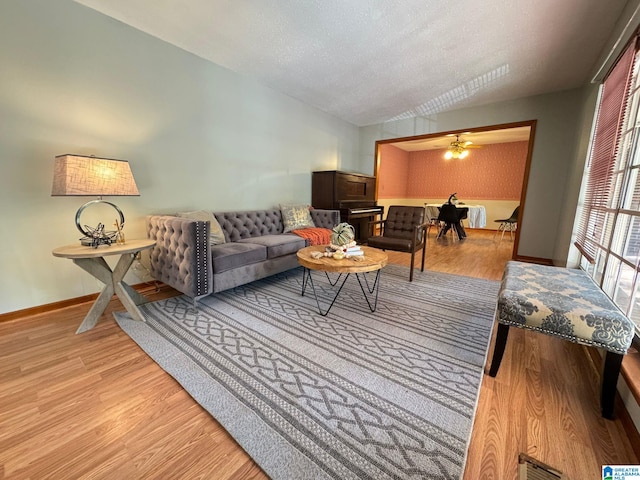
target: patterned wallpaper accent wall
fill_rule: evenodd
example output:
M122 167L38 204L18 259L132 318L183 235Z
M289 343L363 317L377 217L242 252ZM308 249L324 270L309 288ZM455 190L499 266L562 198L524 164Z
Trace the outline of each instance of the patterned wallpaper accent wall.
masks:
M528 148L528 141L486 145L479 149L472 149L468 157L461 160L452 159L448 160L444 159L445 150L432 150L409 152L409 166L406 181L406 198L446 198L455 191L459 199L490 200L519 200L524 174Z
M381 160L378 172L379 185L378 186L378 198L408 198L409 162L409 153L390 144L382 144L380 147L380 154Z

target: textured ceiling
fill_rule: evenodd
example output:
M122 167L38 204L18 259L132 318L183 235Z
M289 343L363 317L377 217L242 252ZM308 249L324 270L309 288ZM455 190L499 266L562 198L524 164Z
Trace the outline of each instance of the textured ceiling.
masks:
M627 0L618 0L331 0L75 0L80 3L236 72L246 75L267 86L338 117L360 126L579 87L589 82L597 60Z

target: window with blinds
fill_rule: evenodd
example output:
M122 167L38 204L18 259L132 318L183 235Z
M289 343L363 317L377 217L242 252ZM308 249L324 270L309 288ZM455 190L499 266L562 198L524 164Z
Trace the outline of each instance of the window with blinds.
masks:
M576 246L582 255L581 267L586 270L628 317L636 322L636 331L640 332L640 221L640 111L640 86L638 42L635 38L619 59L601 86L599 106L597 111L590 151L586 166L580 212L576 228Z

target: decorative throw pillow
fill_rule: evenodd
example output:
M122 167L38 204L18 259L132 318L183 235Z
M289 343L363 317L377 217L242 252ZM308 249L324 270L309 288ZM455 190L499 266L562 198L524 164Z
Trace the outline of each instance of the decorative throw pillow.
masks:
M222 244L226 243L225 235L220 225L212 212L201 210L197 211L177 213L179 217L187 218L199 221L210 221L210 237L209 235L210 245Z
M284 234L293 230L315 227L310 214L310 205L299 205L281 204L280 207L284 225Z

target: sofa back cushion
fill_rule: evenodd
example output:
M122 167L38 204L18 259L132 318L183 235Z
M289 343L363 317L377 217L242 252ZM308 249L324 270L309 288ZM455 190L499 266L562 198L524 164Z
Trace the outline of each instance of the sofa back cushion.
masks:
M273 209L269 210L248 211L226 212L213 212L224 233L227 242L235 242L241 239L256 237L271 234L279 234L283 233L284 227L280 209Z
M287 233L296 230L315 227L315 225L310 214L310 205L286 204L280 204L280 208L284 227L284 233Z
M210 221L210 236L209 234L210 245L222 244L226 242L225 236L217 220L211 211L199 210L200 211L184 212L178 213L177 216L194 220L203 221Z

